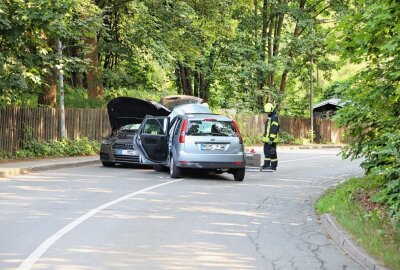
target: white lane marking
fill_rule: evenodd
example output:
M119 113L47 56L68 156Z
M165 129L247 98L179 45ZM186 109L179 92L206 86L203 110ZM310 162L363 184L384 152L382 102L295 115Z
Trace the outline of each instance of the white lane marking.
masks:
M179 179L164 183L155 185L129 194L116 199L91 210L77 219L67 225L55 233L46 240L29 255L21 264L18 268L18 270L30 270L36 262L54 243L70 231L76 227L80 224L96 214L101 211L109 207L134 196L157 188L163 186L184 180L185 179Z
M299 159L289 160L283 161L279 161L279 163L291 162L296 161L301 161L305 160L316 159L328 157L332 157L332 155L327 155L323 156L320 156L308 158Z

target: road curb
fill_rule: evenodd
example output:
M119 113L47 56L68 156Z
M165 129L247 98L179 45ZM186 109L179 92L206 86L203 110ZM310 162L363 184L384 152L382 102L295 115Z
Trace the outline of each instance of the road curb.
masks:
M315 149L341 149L345 146L343 145L279 145L278 143L277 147L278 151L281 150L296 150ZM257 149L257 150L262 152L263 150L263 146L256 145L258 146L251 146L245 147L245 151L248 152Z
M340 149L344 146L340 145L301 145L297 146L285 145L278 145L277 148L280 149L289 149L293 150L302 149Z
M321 217L322 226L327 234L329 235L340 248L352 258L366 269L373 270L389 270L386 268L369 255L358 245L352 240L351 236L344 231L337 223L334 217L329 214L323 214Z
M28 167L16 168L1 168L0 171L0 178L4 178L18 175L23 174L27 174L33 172L43 171L48 170L64 168L77 167L83 166L100 163L100 160L91 160L87 161L71 162L65 163L51 164L32 166Z

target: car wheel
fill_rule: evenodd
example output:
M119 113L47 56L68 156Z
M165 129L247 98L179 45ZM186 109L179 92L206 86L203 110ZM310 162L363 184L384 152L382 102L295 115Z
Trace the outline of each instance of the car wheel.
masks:
M105 167L114 167L115 165L115 163L114 162L110 162L102 161L102 165Z
M179 178L181 173L181 168L180 168L175 165L174 159L175 158L171 157L170 162L170 172L171 178Z
M165 167L161 164L155 164L154 166L154 170L160 172L164 171Z
M234 171L233 172L234 180L237 181L243 181L243 180L245 176L245 168L240 168L242 169L237 169Z

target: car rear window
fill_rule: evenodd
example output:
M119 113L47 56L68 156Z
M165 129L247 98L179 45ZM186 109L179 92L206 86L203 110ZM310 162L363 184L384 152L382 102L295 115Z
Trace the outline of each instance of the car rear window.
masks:
M186 134L186 135L191 136L221 136L236 137L238 136L236 132L234 127L233 122L229 121L206 120L190 120Z

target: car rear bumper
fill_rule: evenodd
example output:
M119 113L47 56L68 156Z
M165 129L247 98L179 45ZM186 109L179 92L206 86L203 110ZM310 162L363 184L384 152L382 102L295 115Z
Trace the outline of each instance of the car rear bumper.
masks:
M235 163L229 162L194 162L178 161L176 165L177 167L186 168L210 169L236 169L245 168L245 162L233 162Z
M176 160L188 161L191 162L191 161L196 162L214 162L218 163L231 162L244 162L245 160L244 152L226 154L224 153L219 154L215 153L210 154L198 153L193 153L182 151L178 151L176 156L175 154Z
M203 153L199 154L197 153L195 154L184 151L181 150L174 154L176 166L184 168L193 168L216 169L226 169L241 168L245 168L245 158L243 152L232 153L228 154L220 153L213 153L207 154Z

